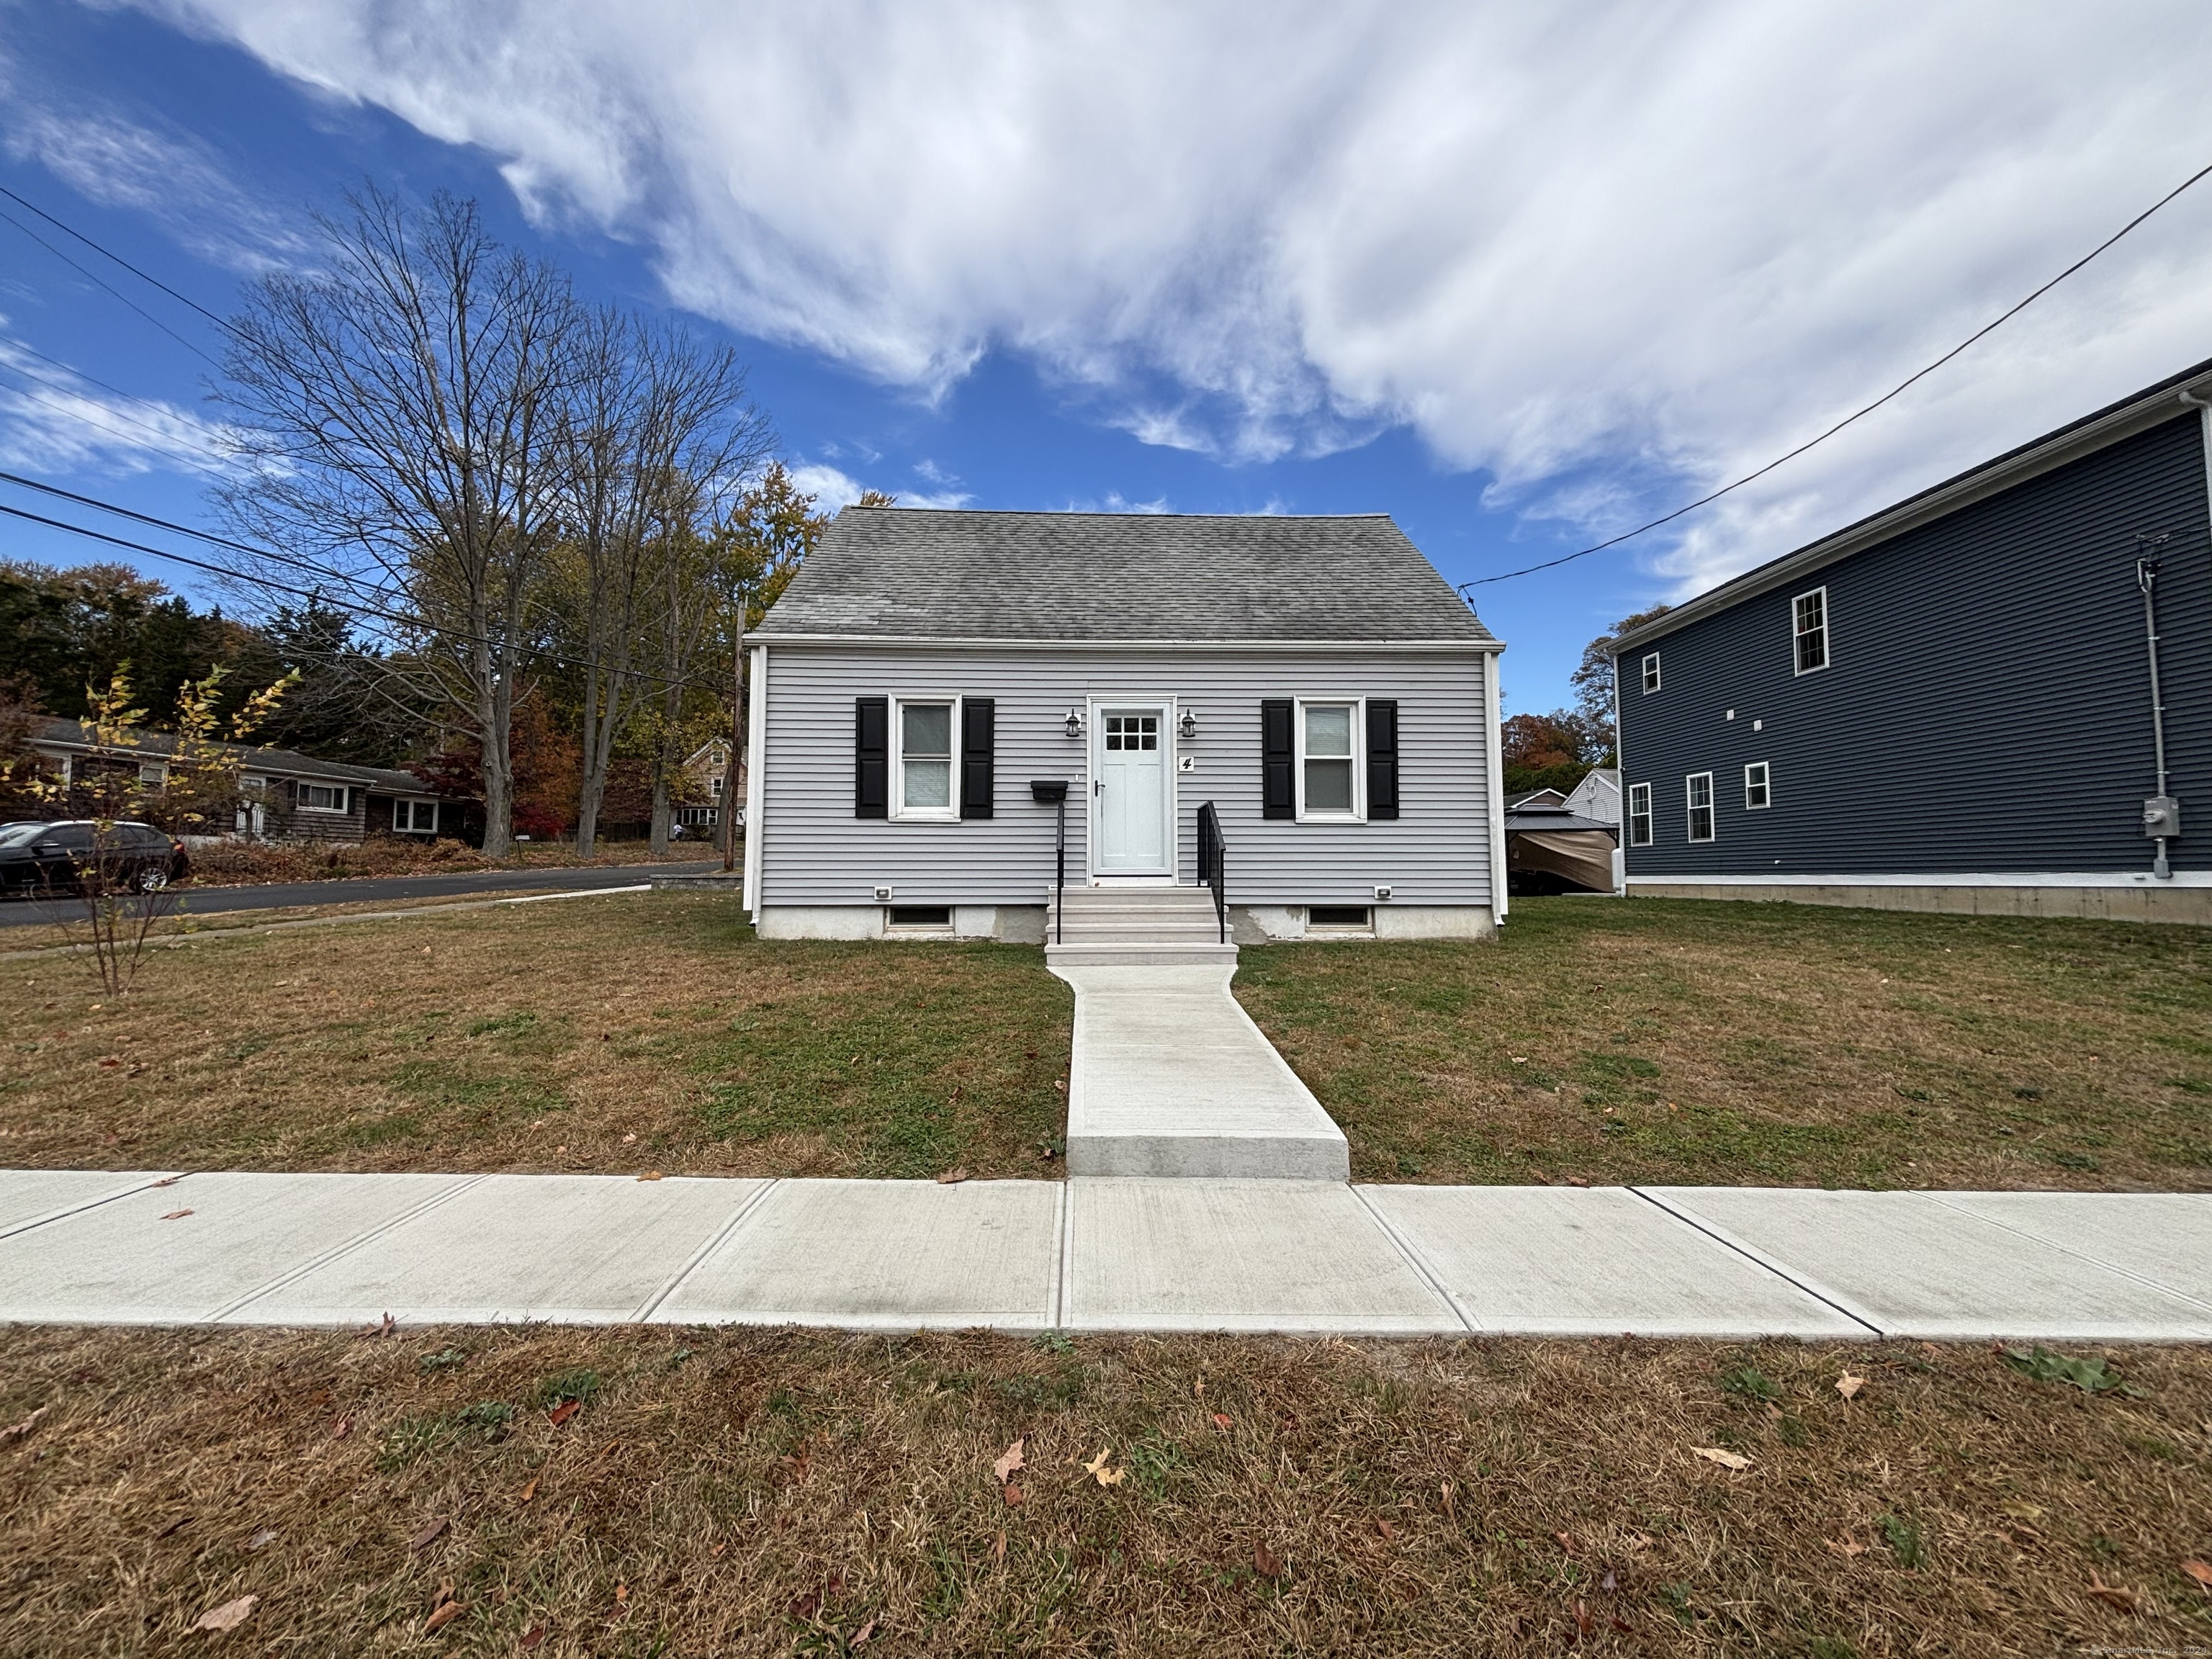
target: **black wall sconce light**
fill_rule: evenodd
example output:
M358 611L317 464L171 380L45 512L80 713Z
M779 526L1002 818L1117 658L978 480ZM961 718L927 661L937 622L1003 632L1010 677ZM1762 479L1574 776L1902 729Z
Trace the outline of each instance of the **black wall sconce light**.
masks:
M1194 738L1198 733L1199 727L1194 711L1186 708L1182 714L1178 726L1180 735L1186 739Z
M1065 732L1069 738L1075 738L1082 736L1083 727L1082 717L1071 708L1065 716Z

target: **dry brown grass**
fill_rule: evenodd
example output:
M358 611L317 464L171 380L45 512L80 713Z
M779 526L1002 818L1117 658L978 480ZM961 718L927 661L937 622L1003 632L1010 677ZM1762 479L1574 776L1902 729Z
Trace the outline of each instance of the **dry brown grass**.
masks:
M2180 927L1911 915L1792 905L1571 899L1518 900L1496 945L1291 945L1245 951L1236 987L1242 1000L1348 1133L1357 1179L1441 1181L1563 1180L1976 1188L2212 1188L2212 931Z
M215 886L537 867L621 866L659 862L645 841L601 842L593 859L580 859L572 842L520 843L510 860L494 860L465 843L450 839L425 841L395 836L373 836L360 843L228 841L197 848L191 854L193 885ZM696 842L673 844L665 861L696 861L720 856L713 848Z
M105 999L82 963L67 955L0 963L0 1165L264 1169L519 1170L926 1176L963 1164L976 1176L1056 1173L1068 1044L1068 995L1031 950L993 946L766 944L755 940L728 895L604 896L434 917L217 939L152 952L128 999Z
M199 1652L513 1654L538 1629L540 1655L1013 1652L1049 1654L1770 1654L1812 1658L2041 1654L2075 1644L2174 1654L2212 1647L2212 1602L2180 1564L2212 1555L2212 1353L2142 1350L2118 1356L2144 1397L2091 1396L2024 1378L1979 1348L1460 1342L1394 1346L1194 1338L1026 1344L977 1335L901 1338L636 1329L428 1331L386 1340L261 1333L13 1331L0 1423L48 1413L0 1455L0 1650L49 1656ZM234 1636L189 1635L203 1612L247 1594L260 1601ZM1027 1455L1010 1505L990 1466L1018 1436ZM1736 1474L1691 1455L1692 1446L1732 1448L1752 1464ZM433 1638L422 1627L447 1586L463 1609ZM1081 1468L1103 1448L1123 1480L1101 1487ZM547 1403L582 1389L589 1403L557 1427ZM1833 1386L1846 1370L1868 1380L1848 1403Z
M372 899L317 905L281 905L261 908L197 914L187 904L158 916L149 931L149 939L163 941L349 916L377 915L392 913L489 908L489 904L562 889L501 889L495 893L414 900ZM0 960L81 944L87 932L82 920L74 915L67 923L24 923L0 931Z

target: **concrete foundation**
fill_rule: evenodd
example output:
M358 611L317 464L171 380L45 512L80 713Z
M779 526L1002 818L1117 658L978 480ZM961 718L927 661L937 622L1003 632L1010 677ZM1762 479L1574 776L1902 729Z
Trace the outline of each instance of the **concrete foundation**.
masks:
M2075 918L2212 926L2212 885L2162 884L2149 880L2122 885L1858 884L1847 883L1754 884L1629 878L1629 896L1777 902L1939 914Z
M1002 943L1040 945L1045 942L1046 908L1041 905L951 905L950 926L940 928L915 928L890 927L888 906L779 906L763 908L757 920L757 934L763 939L850 940L991 940Z
M1307 906L1237 906L1231 908L1232 938L1239 945L1303 940L1356 941L1370 939L1490 939L1496 934L1493 914L1488 906L1424 906L1376 902L1370 908L1370 929L1310 928Z

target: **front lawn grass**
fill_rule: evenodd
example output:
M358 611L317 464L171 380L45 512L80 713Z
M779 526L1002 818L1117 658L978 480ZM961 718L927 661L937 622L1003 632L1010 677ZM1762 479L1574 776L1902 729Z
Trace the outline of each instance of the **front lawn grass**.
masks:
M1509 1182L1548 1181L1971 1188L2212 1188L2212 933L2194 927L1902 914L1778 903L1557 898L1516 900L1495 944L1306 944L1245 950L1235 989L1250 1012L1348 1133L1358 1180Z
M1982 1347L1534 1342L845 1336L793 1331L501 1328L417 1331L384 1340L249 1331L10 1331L0 1425L38 1419L0 1445L0 1651L46 1656L195 1652L553 1654L1754 1654L1843 1659L2081 1650L2190 1652L2212 1644L2212 1601L2189 1567L2212 1553L2201 1498L2212 1468L2212 1352L2133 1349L2112 1356L2138 1396L2035 1380ZM257 1597L229 1636L189 1633L206 1612ZM1019 1438L1023 1461L1004 1489L992 1466Z
M105 998L82 958L59 954L0 963L0 1165L258 1169L517 1170L922 1176L965 1166L975 1176L1058 1173L1071 1000L1032 948L759 942L728 896L627 895L156 945L127 997Z

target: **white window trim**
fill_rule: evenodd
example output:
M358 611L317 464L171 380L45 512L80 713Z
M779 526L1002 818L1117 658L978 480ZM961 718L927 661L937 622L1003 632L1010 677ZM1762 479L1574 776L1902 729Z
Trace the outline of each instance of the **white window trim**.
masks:
M416 835L436 835L440 803L434 800L424 801L410 799L394 799L393 805L392 827L394 833ZM432 821L428 827L420 826L415 821L422 808L428 806ZM404 811L408 821L403 824L400 820Z
M1662 688L1661 655L1656 651L1644 655L1641 666L1643 694L1649 695L1659 692Z
M1301 823L1364 823L1367 820L1364 732L1365 697L1304 697L1296 700L1294 739L1297 820ZM1349 708L1352 713L1349 743L1352 806L1352 811L1309 811L1306 801L1306 712L1310 708Z
M1762 811L1771 809L1771 768L1767 762L1746 763L1744 772L1745 811ZM1754 801L1753 794L1754 770L1758 774L1757 787L1763 798Z
M1652 785L1647 781L1629 785L1629 805L1626 817L1630 847L1647 847L1653 844L1655 823L1652 801ZM1643 834L1638 837L1635 823L1640 816L1644 822ZM1641 811L1637 809L1639 797L1642 804Z
M957 695L916 696L892 698L890 707L890 818L895 821L942 823L957 822L960 817L962 756L962 698ZM909 706L945 706L950 709L948 739L948 806L908 808L903 798L903 710Z
M326 784L301 781L295 785L295 811L347 815L350 805L350 786ZM332 790L337 793L340 805L325 805L310 803L304 799L304 792L309 788Z
M1832 662L1832 623L1826 586L1824 585L1793 596L1791 601L1791 645L1793 675L1797 676L1825 671ZM1814 630L1802 629L1798 625L1798 608L1801 601L1818 595L1820 606L1820 624L1818 630L1821 643L1821 662L1812 667L1799 667L1799 641Z
M1686 836L1688 841L1701 845L1717 841L1717 801L1713 787L1713 773L1706 771L1685 775ZM1707 814L1710 833L1702 836L1695 835L1696 807L1692 787L1699 780L1703 780L1705 786L1706 800L1704 808Z

